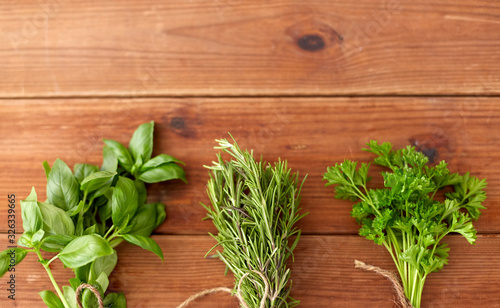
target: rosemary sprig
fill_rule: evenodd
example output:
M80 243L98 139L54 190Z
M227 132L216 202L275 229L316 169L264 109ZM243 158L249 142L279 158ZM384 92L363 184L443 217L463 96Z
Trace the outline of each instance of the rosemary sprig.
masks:
M222 252L217 250L217 255L226 265L235 275L235 293L240 283L241 286L239 297L250 307L260 307L265 296L265 307L293 307L299 304L298 300L291 298L289 294L291 289L290 270L285 263L291 255L300 238L301 231L294 227L295 223L307 214L299 214L300 192L305 179L299 185L299 176L288 169L286 161L279 160L274 166L261 160L257 162L253 156L253 151L242 151L234 140L234 145L223 139L217 141L220 145L215 148L232 155L231 161L224 161L221 154L217 154L217 162L213 162L213 166L207 166L212 172L206 188L213 207L202 204L208 212L207 219L211 219L219 231L217 235L210 234L218 243L209 252L219 245L223 248ZM266 296L265 291L266 281L270 288ZM289 246L289 238L295 236L293 243ZM266 278L265 283L259 272Z

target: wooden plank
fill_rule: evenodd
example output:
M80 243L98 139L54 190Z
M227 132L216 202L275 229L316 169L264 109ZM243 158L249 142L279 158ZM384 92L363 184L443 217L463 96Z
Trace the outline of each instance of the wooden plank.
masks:
M0 69L0 97L120 96L141 95L283 95L436 94L500 94L500 68L496 64L499 59L498 47L500 40L500 3L496 1L459 0L453 1L374 0L352 3L339 0L292 1L234 0L155 1L113 0L98 5L91 1L48 0L43 2L23 0L0 3Z
M27 197L32 185L36 187L40 200L45 200L46 179L41 163L45 160L52 163L58 156L70 165L81 162L101 165L102 137L127 143L138 124L152 120L156 122L154 154L168 153L186 162L188 184L173 182L151 185L149 200L153 202L161 201L167 204L167 221L156 231L162 234L204 234L214 230L211 222L202 220L206 213L199 203L208 201L204 190L209 173L202 165L209 165L215 157L215 139L226 138L229 130L243 148L253 148L256 155L263 155L266 160L275 161L280 157L288 160L291 168L309 175L303 190L302 208L310 214L299 223L305 234L356 234L358 227L350 215L351 202L333 199L333 187L325 188L322 176L327 166L347 159L367 161L372 156L360 149L371 139L392 142L397 148L413 143L433 155L435 160L447 160L453 172L470 173L488 181L486 209L476 225L480 233L498 233L500 214L500 180L499 171L500 106L498 98L469 99L457 98L338 98L238 99L155 99L123 100L119 99L41 100L4 101L0 106L0 171L0 199L0 231L7 231L7 194L15 193L18 201ZM17 229L21 232L20 214ZM382 169L373 169L374 176Z
M295 254L295 262L292 267L293 290L291 295L303 301L300 307L393 307L392 301L394 297L390 283L383 277L353 267L353 260L358 259L389 270L396 270L385 249L357 236L303 236ZM152 254L127 244L118 247L119 263L110 279L110 290L125 292L129 307L175 307L191 295L204 289L222 286L231 287L234 282L231 275L223 277L224 267L221 261L202 257L215 242L207 236L155 236L165 254L165 264ZM428 277L424 291L422 307L465 307L470 308L495 307L500 301L498 290L500 283L500 268L497 263L500 252L500 235L488 236L479 236L476 246L470 245L461 237L450 237L450 262L443 270ZM16 302L8 307L37 307L43 305L36 292L46 289L52 289L44 271L33 256L29 256L16 269ZM227 294L214 294L197 301L189 307L236 307L238 302ZM62 286L71 276L71 272L62 268L57 261L53 271L56 279ZM7 292L3 287L0 293L1 303L7 303ZM1 235L1 248L5 247L5 235ZM5 277L1 281L5 286Z

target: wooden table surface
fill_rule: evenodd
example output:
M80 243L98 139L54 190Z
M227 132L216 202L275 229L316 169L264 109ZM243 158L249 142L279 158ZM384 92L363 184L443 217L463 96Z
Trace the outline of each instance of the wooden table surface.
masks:
M215 243L207 234L216 231L210 221L202 221L205 212L198 202L209 202L204 189L209 175L205 168L215 158L215 140L233 134L242 147L252 149L267 160L287 159L291 168L309 176L303 190L302 209L310 214L298 223L303 233L292 264L293 296L301 300L301 307L395 307L390 283L382 277L353 268L354 258L391 270L396 270L386 249L356 235L358 227L350 215L351 202L333 199L333 189L320 180L327 167L346 158L367 161L371 155L360 150L369 139L388 141L399 147L411 144L432 154L432 159L449 161L451 170L488 178L486 209L477 222L478 242L472 247L463 237L448 236L451 249L449 264L441 271L428 276L421 307L500 307L500 116L500 5L497 1L459 0L371 0L357 1L323 0L300 1L284 0L198 0L142 1L20 0L0 2L0 199L0 251L7 245L7 195L15 193L17 200L25 199L33 185L43 201L46 180L41 161L53 162L58 156L70 165L81 162L101 164L102 137L127 142L138 124L155 120L154 153L168 153L186 162L188 185L179 181L149 185L149 201L167 204L167 220L153 235L165 253L165 264L155 256L125 243L118 248L119 262L110 282L110 290L125 292L129 307L175 307L192 294L208 288L233 285L232 275L224 276L224 266L220 260L202 258ZM43 307L37 292L51 287L48 277L32 255L17 267L16 302L7 300L7 291L0 287L0 307ZM191 307L238 307L238 302L226 294L213 294L193 303ZM63 285L73 274L58 264L54 270L56 280Z

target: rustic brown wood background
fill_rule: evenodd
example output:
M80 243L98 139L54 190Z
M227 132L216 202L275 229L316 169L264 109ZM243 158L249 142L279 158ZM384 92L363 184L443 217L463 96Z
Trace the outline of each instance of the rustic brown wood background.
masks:
M395 270L385 249L357 236L357 226L349 214L351 203L334 199L332 187L325 188L321 178L327 166L346 159L368 160L370 155L360 150L369 139L391 142L398 147L410 144L449 162L451 170L488 178L488 208L477 223L478 241L473 247L460 237L448 237L451 249L449 266L430 276L425 288L422 307L500 307L500 172L500 5L497 1L457 0L375 0L353 1L327 0L296 1L288 0L100 1L62 0L0 2L0 222L0 250L7 245L7 194L15 194L18 201L25 198L33 185L44 199L45 176L41 163L61 158L71 166L79 162L101 164L102 137L126 142L140 123L155 120L155 152L172 154L186 162L188 184L173 182L151 185L149 200L167 203L167 219L155 234L166 256L163 264L153 255L126 244L119 246L119 263L111 279L110 290L125 292L129 307L174 307L195 292L217 286L232 286L233 280L219 260L202 258L214 242L206 233L216 231L209 221L200 220L206 215L198 202L208 202L204 188L209 175L203 165L211 164L216 152L214 139L225 138L230 131L243 147L252 148L269 161L286 158L292 168L309 177L303 191L302 208L310 214L299 223L305 234L298 246L292 276L294 281L293 296L302 301L301 307L394 307L391 286L384 278L353 268L354 259ZM0 307L43 307L37 292L52 288L44 271L31 255L18 267L16 302L8 301L5 280L1 279ZM198 301L192 307L237 307L237 301L226 294L215 294ZM54 277L63 285L72 274L57 264Z

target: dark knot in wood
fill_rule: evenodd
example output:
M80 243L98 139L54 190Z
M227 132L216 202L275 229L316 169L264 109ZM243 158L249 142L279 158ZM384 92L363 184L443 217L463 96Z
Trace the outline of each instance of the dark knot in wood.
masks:
M174 129L178 129L180 130L184 128L185 127L185 123L183 118L181 117L173 117L170 123L170 127Z
M301 37L297 40L297 43L300 48L306 51L315 52L321 50L325 47L325 42L321 36L314 34L309 34Z

